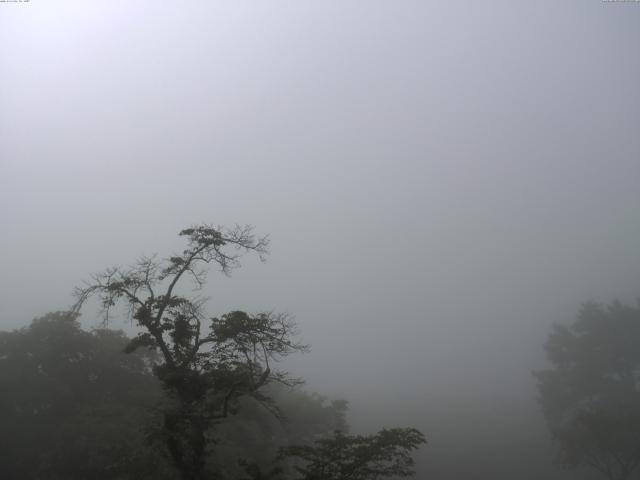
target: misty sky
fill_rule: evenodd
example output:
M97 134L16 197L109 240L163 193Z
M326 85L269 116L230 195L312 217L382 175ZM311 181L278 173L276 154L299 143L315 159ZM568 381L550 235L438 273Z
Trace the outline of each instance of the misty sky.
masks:
M76 1L33 0L29 3L0 3L0 329L16 328L49 311L68 308L71 290L89 274L115 264L126 264L145 252L165 255L182 246L175 233L194 222L254 224L258 233L270 233L273 251L266 265L248 257L230 279L212 274L208 290L212 315L233 309L285 311L295 315L313 351L288 365L318 391L351 399L354 424L363 429L399 424L416 425L426 433L432 450L459 441L448 427L469 421L487 429L507 411L515 420L497 429L518 429L518 419L537 411L531 370L544 365L542 346L552 321L569 322L584 299L636 301L640 288L640 4L591 1L231 1ZM95 326L97 319L85 314L84 325Z

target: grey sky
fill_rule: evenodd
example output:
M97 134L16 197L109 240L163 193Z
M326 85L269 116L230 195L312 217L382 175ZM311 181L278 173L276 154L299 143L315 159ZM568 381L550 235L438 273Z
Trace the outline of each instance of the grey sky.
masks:
M25 325L35 316L70 305L70 291L87 273L155 251L163 254L181 246L176 231L194 222L249 223L272 237L272 254L265 266L251 258L231 279L211 275L212 314L234 308L285 310L295 315L314 351L291 366L321 392L350 398L356 425L418 424L438 449L438 437L447 439L446 422L498 418L503 409L535 413L531 370L542 364L542 344L552 321L569 321L581 300L634 299L640 292L640 53L640 4L591 1L388 1L152 2L138 1L70 2L33 0L27 4L0 3L0 259L0 328Z

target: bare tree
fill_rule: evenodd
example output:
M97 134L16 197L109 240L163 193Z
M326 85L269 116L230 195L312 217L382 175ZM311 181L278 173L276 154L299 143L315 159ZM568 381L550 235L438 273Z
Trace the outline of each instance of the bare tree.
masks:
M205 300L200 296L181 293L185 283L191 283L193 293L204 288L209 265L217 265L222 273L227 275L238 266L241 254L255 252L263 262L268 252L268 237L254 237L252 226L229 228L199 225L182 230L179 234L187 239L187 249L162 261L156 256L144 257L128 268L111 268L93 276L74 292L77 301L73 310L77 312L90 297L97 297L101 303L104 323L109 323L111 309L119 303L125 304L129 316L142 330L127 346L126 351L132 352L141 347L159 350L162 360L153 371L173 400L172 406L164 413L163 431L169 458L184 480L200 480L205 478L205 458L208 445L207 432L216 422L235 412L240 396L250 395L275 412L268 398L259 389L272 380L291 385L299 382L283 371L273 369L273 364L282 357L295 352L304 351L307 347L294 339L297 333L293 320L287 315L268 312L253 315L240 311L234 311L217 318L208 319L203 309Z

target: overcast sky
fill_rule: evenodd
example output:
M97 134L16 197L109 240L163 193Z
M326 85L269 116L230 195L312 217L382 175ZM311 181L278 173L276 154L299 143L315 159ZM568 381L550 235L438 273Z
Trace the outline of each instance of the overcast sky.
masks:
M258 233L270 233L273 253L265 265L250 257L231 278L212 275L208 290L212 315L232 309L287 311L295 315L313 351L289 365L319 391L351 399L355 425L414 424L423 429L435 448L448 440L445 425L474 418L482 428L506 410L536 412L532 370L544 364L542 345L553 321L569 322L584 299L634 301L640 291L640 3L590 1L239 1L76 1L32 0L28 3L0 3L0 329L27 325L33 317L70 306L72 288L90 273L155 252L165 255L182 246L175 233L194 222L254 224ZM97 319L85 316L83 324L93 326Z

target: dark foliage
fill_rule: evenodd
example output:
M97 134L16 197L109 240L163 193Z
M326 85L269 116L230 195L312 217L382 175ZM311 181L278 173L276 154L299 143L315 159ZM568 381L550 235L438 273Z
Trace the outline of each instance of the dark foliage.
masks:
M2 388L0 399L0 453L2 457L0 478L23 479L159 479L165 478L161 459L150 446L144 428L156 418L154 407L161 396L159 385L151 373L151 366L156 359L152 353L144 351L129 356L121 352L129 340L122 332L97 330L90 333L80 329L74 314L59 311L33 321L30 326L17 331L0 333L0 384Z
M274 366L282 357L308 348L295 340L296 326L288 315L264 312L253 315L242 311L234 311L209 320L203 310L204 300L185 291L189 281L196 291L204 287L208 265L215 264L227 275L237 265L241 253L256 252L262 260L267 252L267 238L254 238L251 227L226 228L200 225L179 232L187 241L187 249L164 260L146 256L129 268L112 268L94 276L75 292L77 298L74 313L91 297L97 297L102 307L106 326L113 306L124 303L131 318L142 331L122 349L131 354L143 351L155 356L152 372L163 388L162 416L155 419L150 438L160 442L156 452L161 452L182 480L237 478L242 465L255 476L261 473L280 447L283 465L270 469L270 477L292 478L285 458L296 458L296 472L306 478L378 478L388 476L406 476L412 474L410 452L424 441L422 434L412 429L384 430L373 437L351 436L338 432L326 439L329 424L333 429L344 430L344 412L346 404L337 402L327 405L317 397L306 397L308 415L313 411L318 416L299 431L287 429L287 414L276 404L277 386L292 387L301 382ZM319 477L319 470L330 472L334 476ZM269 412L271 421L265 419L264 413ZM245 415L234 418L242 409Z
M236 412L241 398L249 396L268 405L268 399L260 390L273 380L290 386L298 382L284 372L273 369L273 363L282 357L307 348L294 340L295 326L290 318L283 314L262 313L253 316L239 310L208 321L203 311L203 299L177 292L187 279L198 289L205 285L208 264L216 264L225 275L239 264L239 258L242 252L256 252L262 260L267 252L268 239L254 237L251 227L236 227L232 229L201 225L180 231L180 235L187 239L187 249L164 260L146 256L129 269L113 268L94 276L83 287L76 289L77 311L89 297L96 296L103 307L105 323L109 318L111 308L122 301L142 331L125 349L132 353L143 346L158 351L162 361L153 370L172 400L165 410L163 424L164 441L172 463L184 480L199 480L208 475L205 468L207 451L211 445L208 432L217 422Z
M553 369L536 372L542 408L559 450L558 458L563 465L571 467L585 465L592 467L611 480L624 480L632 478L640 464L640 307L627 306L616 301L607 307L594 303L585 304L574 323L569 327L556 325L544 347Z
M162 457L164 432L161 426L165 399L158 381L151 372L151 366L159 359L152 351L141 350L130 356L122 352L129 340L121 331L97 330L90 333L81 329L73 314L58 312L35 320L30 327L17 331L0 333L0 377L4 392L0 399L0 435L1 449L0 479L121 479L174 479L177 475ZM346 403L274 384L265 392L278 406L278 417L250 396L242 399L238 413L206 432L216 447L208 449L206 462L219 478L236 479L242 475L241 461L268 467L281 446L307 443L336 429L346 430Z
M255 464L245 464L246 475L253 480L267 479L278 480L377 480L385 478L398 478L414 476L412 452L426 442L422 433L412 428L384 429L373 435L349 435L338 430L309 444L281 447L276 464L267 469L261 469Z
M298 480L377 480L381 478L408 477L414 474L413 468L414 462L410 454L426 441L421 432L411 428L384 429L374 435L365 436L359 435L347 435L338 431L331 437L317 440L313 445L288 447L281 450L281 457L297 459L302 463L295 467Z

